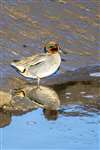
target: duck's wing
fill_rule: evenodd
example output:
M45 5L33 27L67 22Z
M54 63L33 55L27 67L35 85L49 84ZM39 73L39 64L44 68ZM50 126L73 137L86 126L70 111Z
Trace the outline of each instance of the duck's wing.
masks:
M16 68L21 72L22 72L27 68L31 66L33 66L46 60L46 54L37 54L32 56L22 59L24 60L16 61L15 63L15 61L11 63L11 67L12 66Z
M32 56L34 57L30 60L32 61L28 61L30 62L26 65L31 66L33 66L43 62L46 60L46 54L40 54L38 55L34 56L36 57Z

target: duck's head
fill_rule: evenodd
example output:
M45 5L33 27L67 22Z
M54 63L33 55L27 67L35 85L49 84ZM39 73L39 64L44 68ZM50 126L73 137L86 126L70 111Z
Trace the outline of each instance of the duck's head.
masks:
M44 46L44 51L49 53L52 54L59 53L60 51L59 45L55 42L53 41L51 41Z

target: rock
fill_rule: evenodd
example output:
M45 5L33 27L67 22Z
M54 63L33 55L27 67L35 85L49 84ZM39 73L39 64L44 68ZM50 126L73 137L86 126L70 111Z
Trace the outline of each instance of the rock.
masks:
M54 89L46 86L40 86L40 88L37 88L37 86L30 85L26 85L24 88L20 89L16 89L13 94L15 98L17 96L22 99L23 99L23 102L25 102L26 98L31 104L32 102L31 107L32 105L33 104L39 107L52 110L55 110L59 109L60 105L60 100L58 95ZM26 106L28 107L28 103Z
M41 86L39 87L41 88L35 88L31 90L28 94L29 98L34 101L40 104L43 108L52 110L56 110L59 109L60 105L60 100L57 93L56 94L56 90L55 92L54 89L49 87Z
M11 120L11 113L9 112L10 113L6 112L0 111L0 128L1 128L10 124Z
M0 107L4 106L5 105L9 105L11 101L12 97L12 95L8 92L4 91L0 91Z

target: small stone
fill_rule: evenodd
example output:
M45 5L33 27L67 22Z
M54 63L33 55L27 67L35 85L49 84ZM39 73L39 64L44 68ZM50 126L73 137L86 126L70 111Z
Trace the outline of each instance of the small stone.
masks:
M26 48L28 46L24 44L23 43L23 47Z

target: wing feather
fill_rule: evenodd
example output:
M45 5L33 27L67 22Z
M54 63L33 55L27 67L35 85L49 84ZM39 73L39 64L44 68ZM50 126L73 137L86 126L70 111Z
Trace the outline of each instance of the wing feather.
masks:
M15 67L20 71L23 72L23 70L31 66L34 66L46 60L46 56L45 58L46 54L38 54L25 58L22 60L16 62L12 62L11 65Z

